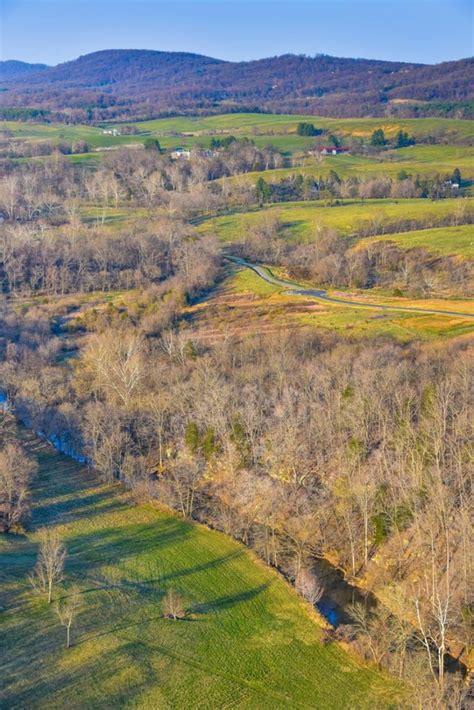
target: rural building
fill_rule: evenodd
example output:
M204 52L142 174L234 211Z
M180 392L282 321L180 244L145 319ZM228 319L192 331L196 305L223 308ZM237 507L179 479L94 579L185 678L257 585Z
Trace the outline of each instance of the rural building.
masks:
M323 155L349 154L351 150L347 147L326 146L318 149L316 151Z
M185 159L189 160L191 157L191 151L180 148L177 148L177 149L171 152L171 158L174 159Z

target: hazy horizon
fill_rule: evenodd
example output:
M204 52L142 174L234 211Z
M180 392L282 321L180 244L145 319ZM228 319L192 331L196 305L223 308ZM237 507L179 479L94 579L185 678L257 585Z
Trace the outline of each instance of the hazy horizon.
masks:
M262 60L277 56L294 55L310 56L314 57L321 56L329 56L336 57L340 59L354 59L378 61L388 61L414 64L412 63L424 64L427 66L454 61L460 61L464 59L469 59L471 55L461 56L455 59L447 59L436 62L418 62L407 60L401 60L387 59L384 57L375 57L334 54L322 52L311 55L306 53L288 52L284 52L272 55L239 59L227 59L214 55L190 51L186 49L164 50L159 48L141 47L120 47L105 47L101 49L92 50L63 60L59 62L51 63L39 60L33 62L26 60L21 57L13 56L5 58L1 57L0 61L16 61L23 62L27 64L43 64L50 67L56 66L76 60L83 56L100 52L115 51L146 51L182 54L192 54L204 56L226 62L233 63L248 62Z
M98 50L112 49L149 49L157 51L193 52L229 61L246 61L284 54L316 54L432 64L469 57L473 54L472 31L472 4L464 0L387 0L382 4L376 0L354 3L349 0L254 0L157 0L35 0L0 0L0 59L55 65Z

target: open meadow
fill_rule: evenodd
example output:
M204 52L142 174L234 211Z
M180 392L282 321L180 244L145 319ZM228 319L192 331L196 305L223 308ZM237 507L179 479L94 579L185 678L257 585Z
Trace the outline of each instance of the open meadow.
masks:
M0 700L4 708L100 707L107 697L107 706L172 707L313 708L389 707L399 692L393 682L353 659L337 643L323 644L323 630L305 602L276 574L225 535L184 521L170 512L145 505L136 506L117 486L101 486L85 467L61 455L30 435L21 435L41 466L33 490L34 503L27 534L0 538L3 667ZM55 597L67 596L70 583L80 586L81 609L72 629L73 647L64 649L65 632L47 601L35 594L27 578L35 563L40 525L54 528L67 546L66 584L57 589ZM187 617L179 622L163 617L163 599L168 589L178 590L185 600Z
M468 198L464 200L447 200L432 201L424 199L342 200L329 204L324 201L289 202L277 204L265 205L260 209L256 209L246 212L236 212L216 217L205 218L200 221L197 228L201 232L213 233L226 244L239 240L245 232L266 218L277 220L289 238L302 241L309 241L316 238L318 228L330 228L336 230L344 237L350 237L369 229L393 231L389 228L401 223L413 222L415 228L418 222L426 226L435 227L451 215L459 214L459 220L463 220L463 211L472 207L473 201Z
M284 287L267 282L249 268L230 266L226 277L220 286L205 299L187 310L187 325L194 337L215 340L227 337L231 334L241 337L248 335L298 329L330 331L349 339L371 338L388 335L398 341L425 340L431 341L468 335L474 333L474 310L472 301L468 300L394 298L380 293L367 295L367 291L342 292L332 289L327 294L336 298L350 299L360 302L361 307L327 302L316 298L289 295ZM409 312L415 308L464 312L469 317L463 318L449 315ZM395 306L399 311L385 311L379 306ZM373 309L366 307L373 304Z
M105 123L98 126L12 121L2 121L0 129L14 140L38 141L47 140L57 144L66 141L85 141L93 148L111 148L122 145L141 143L148 137L157 137L164 148L189 147L196 145L208 146L212 137L223 137L230 135L249 138L261 146L271 144L284 152L291 153L309 148L315 141L314 137L297 135L297 123L309 121L323 131L357 139L368 139L374 130L382 128L388 138L393 138L400 130L405 131L416 138L430 136L443 143L468 146L474 143L474 121L451 119L334 119L325 117L270 114L233 113L206 117L180 117L125 123L137 129L138 133L127 135L112 135L113 128L120 134L123 123ZM415 146L434 150L445 146Z
M298 123L308 121L314 123L316 127L326 131L339 133L344 136L367 137L377 128L382 128L389 137L393 137L400 130L407 131L416 137L431 134L444 137L446 141L468 143L474 141L474 121L430 118L416 119L379 119L375 118L353 119L339 119L315 116L271 114L233 113L214 116L167 118L140 122L133 125L160 136L179 134L190 135L196 137L215 134L219 135L232 134L244 136L295 136ZM120 124L111 124L118 128Z
M416 230L391 234L387 234L361 239L354 249L360 249L380 241L390 241L405 249L421 247L432 253L448 255L455 254L467 259L474 259L474 225L447 226L431 229Z
M300 174L306 177L316 179L327 177L333 170L340 178L389 176L395 180L402 171L408 175L433 175L437 173L450 175L456 167L461 171L464 180L469 181L474 177L474 149L469 147L441 145L431 146L418 145L396 150L389 150L378 156L353 155L349 154L319 156L306 159L302 165L252 172L221 179L221 184L255 184L260 177L271 183L276 183Z

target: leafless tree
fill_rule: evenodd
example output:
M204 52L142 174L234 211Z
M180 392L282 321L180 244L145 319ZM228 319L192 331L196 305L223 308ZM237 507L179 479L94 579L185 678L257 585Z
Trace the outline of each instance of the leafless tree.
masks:
M295 580L295 588L303 597L313 605L315 605L322 597L324 593L324 588L312 571L306 568L301 568L298 573Z
M44 528L39 532L40 546L38 558L34 571L30 578L32 585L47 595L48 603L52 602L53 589L55 585L62 581L63 577L66 554L66 549L61 541L58 533L54 529L48 528Z
M0 451L0 529L7 531L22 521L29 512L30 482L37 469L37 464L31 457L27 455L20 445L14 442L9 442Z
M55 610L61 624L66 630L66 648L70 648L71 644L71 628L82 606L82 599L80 591L77 587L70 587L66 596L59 599L55 606Z
M183 597L181 595L177 590L171 588L167 592L163 601L163 613L165 617L175 620L183 619L186 615L186 610Z

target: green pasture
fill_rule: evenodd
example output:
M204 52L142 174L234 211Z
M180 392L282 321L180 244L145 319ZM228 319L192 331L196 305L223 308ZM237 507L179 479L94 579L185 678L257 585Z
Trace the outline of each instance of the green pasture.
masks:
M469 259L474 259L474 224L451 226L391 234L366 238L359 241L356 248L359 249L379 241L391 241L405 249L410 249L416 247L422 247L431 252L447 255L456 254Z
M322 644L322 633L309 608L277 574L256 560L250 552L224 535L187 522L170 513L147 505L133 506L117 486L103 486L83 467L28 436L28 445L38 458L41 470L35 486L33 512L26 535L3 535L0 539L0 602L2 609L2 669L0 706L11 710L29 708L226 708L368 708L395 707L396 687L392 681L348 655L337 643ZM73 647L65 649L65 633L51 607L33 592L27 578L38 554L38 526L55 526L67 546L66 580L54 596L67 595L70 582L79 586L82 608L72 629ZM169 588L179 591L185 601L187 619L178 622L162 617L162 599Z
M455 139L468 142L474 139L474 122L469 120L434 118L410 119L368 118L358 119L339 119L305 115L233 113L206 117L179 117L140 122L134 124L142 130L164 135L175 133L201 134L232 133L243 135L278 135L296 133L297 123L304 121L312 122L317 128L347 136L351 135L364 138L370 135L376 128L382 128L388 137L394 136L400 130L408 131L411 135L418 136L432 135L438 138Z
M298 136L296 132L297 124L302 121L310 121L317 127L344 137L350 136L365 139L377 128L383 128L388 138L392 137L401 129L416 137L432 135L437 141L469 144L474 141L474 121L436 118L418 119L336 119L313 116L244 113L201 117L174 117L133 123L127 122L139 128L140 134L115 136L103 132L114 127L120 129L122 124L112 123L98 126L75 125L56 123L44 123L4 121L0 124L0 129L16 138L26 140L48 140L56 143L86 140L92 148L111 147L140 142L148 136L157 136L165 149L199 144L208 145L212 136L235 134L252 138L260 146L271 144L285 152L296 152L310 147L315 140L310 137Z
M474 176L474 149L469 147L449 146L415 146L404 149L387 151L380 156L372 157L357 155L334 155L306 158L304 165L252 172L221 179L221 183L254 184L261 177L269 183L275 183L299 174L317 179L328 175L331 171L335 171L341 178L355 177L360 178L382 176L397 178L401 171L412 177L418 175L427 176L436 174L451 175L455 168L459 168L463 180L471 180Z
M288 235L296 239L309 240L316 237L318 228L332 228L339 231L342 236L352 236L369 227L380 231L402 220L411 220L415 222L423 222L426 227L434 227L450 215L459 215L461 220L463 210L473 205L473 199L466 198L434 201L423 199L389 200L342 200L329 207L325 201L292 202L267 205L260 209L247 212L238 212L202 220L197 229L201 232L214 233L225 242L240 241L247 231L263 220L270 218L277 218Z

